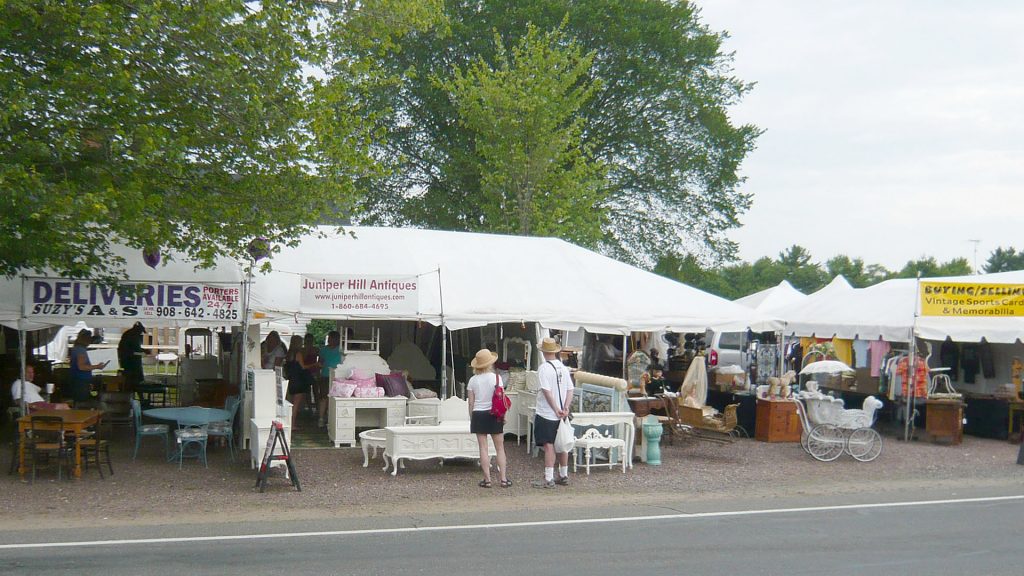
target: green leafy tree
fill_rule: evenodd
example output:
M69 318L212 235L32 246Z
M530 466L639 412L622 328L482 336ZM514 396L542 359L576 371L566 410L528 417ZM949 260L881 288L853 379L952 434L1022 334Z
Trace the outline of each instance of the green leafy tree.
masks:
M475 222L485 230L524 235L560 236L585 246L595 247L600 241L602 218L595 218L604 199L603 168L581 143L583 120L577 113L600 85L586 78L593 59L557 30L545 34L530 25L526 34L508 54L500 37L495 37L496 51L494 67L481 58L443 84L454 104L458 120L472 139L472 155L465 159L466 169L476 171L481 187L480 192L459 208L477 215Z
M987 273L1005 272L1009 271L1024 270L1024 251L1019 253L1012 247L1005 248L999 247L990 254L983 269Z
M941 264L940 265L934 257L924 257L917 260L910 261L898 272L892 277L899 278L913 278L917 277L919 272L921 277L925 278L930 277L951 276L968 275L972 274L972 269L966 258L957 258Z
M120 276L124 266L108 249L113 240L151 251L174 249L208 264L219 253L243 259L250 239L265 238L271 246L291 241L312 224L352 210L357 183L379 173L369 143L378 135L356 105L365 76L356 74L363 68L330 48L337 39L359 37L364 45L378 40L378 54L403 32L434 23L419 10L436 2L417 3L415 11L394 0L372 0L359 4L309 3L284 0L179 2L168 0L135 2L9 0L0 4L0 189L0 273L10 276L24 270L51 268L72 276ZM330 71L321 81L306 66Z
M851 259L845 255L839 255L827 260L825 267L828 279L842 274L855 288L861 288L875 284L887 278L890 273L880 265L868 265L860 258Z
M446 229L482 229L480 200L490 194L477 158L478 132L461 120L459 101L450 99L445 87L456 70L466 70L482 59L497 71L499 46L517 46L533 25L544 32L560 28L593 62L586 82L596 87L593 97L578 109L583 152L603 164L607 171L599 210L587 211L587 201L580 208L591 220L586 227L601 227L601 250L623 260L651 267L661 255L695 253L707 259L732 255L736 247L725 235L749 205L749 197L738 191L738 169L760 131L751 125L735 126L726 111L751 88L730 74L731 56L721 51L724 36L703 26L693 3L656 0L454 0L444 3L451 34L408 34L385 62L389 75L406 79L400 86L382 87L371 95L372 110L391 112L384 126L390 136L377 154L388 161L393 173L385 185L366 190L364 222L420 225ZM556 234L569 236L567 225ZM503 42L492 42L495 31Z
M731 298L734 291L723 276L715 270L704 269L698 258L691 254L681 257L670 253L660 258L653 271L655 273L678 281L688 285L722 297Z
M811 262L811 255L806 249L798 245L794 245L778 255L777 264L785 273L784 279L788 280L794 287L806 293L813 292L825 285L828 280L828 276L818 264Z

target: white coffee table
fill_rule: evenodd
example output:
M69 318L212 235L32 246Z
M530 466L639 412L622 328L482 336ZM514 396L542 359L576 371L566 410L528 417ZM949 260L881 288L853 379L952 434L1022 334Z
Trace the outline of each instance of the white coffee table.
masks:
M384 470L386 471L390 465L388 456L384 451L386 440L385 429L372 429L364 431L359 434L359 439L364 457L363 468L368 467L368 462L371 457L370 452L371 447L373 451L372 458L376 457L379 448L382 452L382 457L385 462Z

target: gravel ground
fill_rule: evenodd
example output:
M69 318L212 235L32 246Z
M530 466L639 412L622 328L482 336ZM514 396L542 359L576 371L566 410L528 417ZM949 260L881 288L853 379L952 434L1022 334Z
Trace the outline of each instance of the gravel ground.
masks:
M182 470L164 460L157 440L146 438L138 460L131 461L132 441L129 430L118 430L111 446L116 475L102 479L91 469L78 481L57 481L50 472L31 485L14 474L3 476L0 497L0 530L21 529L29 522L33 527L153 524L340 517L365 517L462 510L521 509L540 496L560 505L584 507L593 502L655 502L668 496L704 500L726 499L737 496L758 497L878 493L922 487L993 486L1024 488L1024 466L1015 465L1018 447L1007 442L967 437L957 446L898 441L894 433L884 435L884 452L872 463L858 463L845 454L832 463L817 462L803 452L798 444L771 444L745 439L726 446L688 439L677 439L674 446L662 446L662 465L657 467L637 463L628 473L603 468L572 475L572 487L548 491L533 490L529 483L543 474L541 460L528 457L524 445L507 442L512 488L478 489L480 474L473 462L454 462L439 466L435 461L409 462L396 478L384 474L379 458L363 469L360 448L294 450L303 491L297 493L279 471L272 475L266 494L255 491L255 474L246 458L231 462L224 447L210 447L208 468L189 460ZM5 450L0 465L9 466L10 450Z

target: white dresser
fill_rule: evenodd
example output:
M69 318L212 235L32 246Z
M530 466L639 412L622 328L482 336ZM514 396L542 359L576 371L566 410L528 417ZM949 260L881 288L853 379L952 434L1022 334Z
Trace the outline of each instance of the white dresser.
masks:
M328 404L328 431L330 439L336 448L343 445L354 446L357 441L356 428L380 428L403 425L405 421L407 397L402 396L377 398L346 398L330 397Z

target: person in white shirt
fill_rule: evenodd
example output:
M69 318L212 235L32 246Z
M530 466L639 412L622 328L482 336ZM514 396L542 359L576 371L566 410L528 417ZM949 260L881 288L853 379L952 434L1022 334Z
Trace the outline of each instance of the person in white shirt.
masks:
M533 486L539 488L552 488L556 485L568 485L568 452L556 453L554 443L560 421L569 415L574 388L569 371L557 357L562 347L552 338L544 338L538 347L544 358L538 369L538 378L540 382L540 392L537 399L534 423L534 435L537 445L544 450L544 480L534 482ZM553 477L556 458L558 462L558 478Z
M507 478L506 456L503 445L503 422L491 414L492 398L496 387L505 387L499 375L494 372L493 366L499 355L487 349L480 349L470 363L475 374L469 381L467 388L467 397L470 413L470 431L476 435L478 441L481 466L484 478L478 485L483 488L490 488L492 484L490 474L488 447L488 435L492 439L495 449L500 483L501 487L509 487L513 484Z
M34 365L28 364L25 368L25 379L24 386L21 379L15 380L11 388L11 396L16 403L21 400L23 388L24 390L25 404L31 410L65 410L70 408L67 403L49 403L41 394L42 389L31 381L35 378Z

